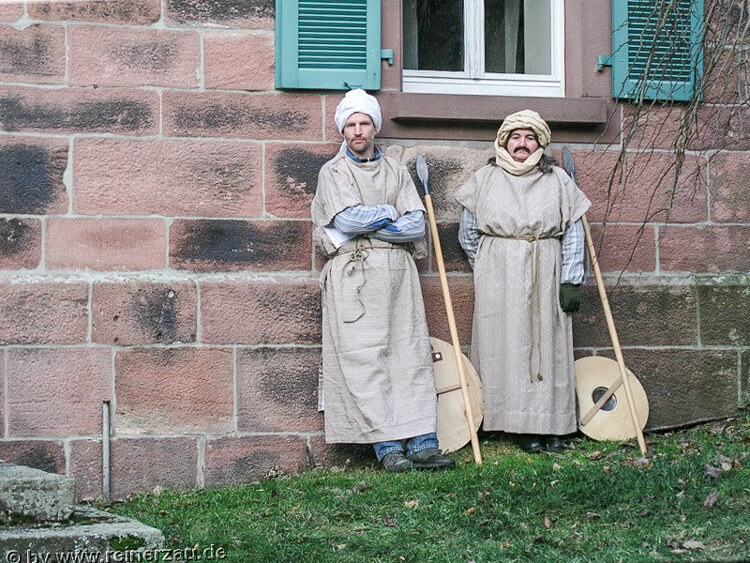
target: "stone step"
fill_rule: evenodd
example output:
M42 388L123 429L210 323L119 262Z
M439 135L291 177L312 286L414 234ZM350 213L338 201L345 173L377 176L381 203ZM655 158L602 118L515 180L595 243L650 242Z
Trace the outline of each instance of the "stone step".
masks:
M32 468L6 463L0 460L0 524L10 524L18 522L43 521L63 521L69 518L73 512L75 489L74 479Z
M65 561L109 562L122 561L162 561L160 548L164 545L164 536L159 530L132 519L111 514L85 506L76 506L70 518L62 523L31 524L12 526L0 526L0 556L5 555L4 561L58 563Z

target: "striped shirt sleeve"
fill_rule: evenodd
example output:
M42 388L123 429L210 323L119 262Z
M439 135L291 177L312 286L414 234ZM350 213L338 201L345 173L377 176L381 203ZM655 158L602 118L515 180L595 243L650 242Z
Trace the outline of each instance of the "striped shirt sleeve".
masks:
M585 275L583 263L584 257L584 239L585 237L581 218L572 224L563 234L561 242L562 250L561 283L567 283L579 285L584 281Z
M336 228L343 233L353 235L366 234L378 230L396 219L397 215L396 209L390 205L381 205L373 206L358 205L348 207L334 216L333 223Z
M412 242L420 239L425 236L425 227L424 212L418 210L406 213L395 221L390 223L373 233L372 237L388 242L397 243L401 243Z
M458 238L460 246L462 247L468 259L470 266L473 268L476 253L482 233L478 230L474 214L465 207L461 214L459 222Z

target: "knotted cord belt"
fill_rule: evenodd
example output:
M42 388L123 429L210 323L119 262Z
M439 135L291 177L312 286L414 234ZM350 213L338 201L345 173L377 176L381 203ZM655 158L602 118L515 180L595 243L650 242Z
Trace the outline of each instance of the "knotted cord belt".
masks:
M364 264L369 254L362 244L361 240L358 236L354 250L351 253L347 262L344 267L348 276L352 276L358 268L362 274L362 281L356 288L356 296L361 308L361 312L354 320L343 320L344 323L354 323L364 316L366 309L361 297L361 291L367 282L366 277Z
M361 296L361 292L367 281L365 263L369 255L369 250L374 249L385 249L390 250L399 249L403 249L402 245L397 245L389 242L372 239L365 237L358 237L354 240L347 243L340 249L350 253L347 261L344 267L347 276L351 276L360 270L362 277L361 283L355 288L356 297L361 309L361 313L355 318L351 320L343 320L342 322L349 324L357 321L363 317L366 312L366 308Z
M553 236L531 235L523 236L502 236L498 238L502 238L527 241L531 244L531 258L529 262L529 277L531 281L531 314L529 317L529 332L531 335L531 345L529 349L528 362L528 372L530 381L532 384L535 380L542 381L543 377L540 370L541 366L541 298L539 294L540 286L539 280L540 264L540 258L539 241L544 239L553 238L558 238ZM535 374L533 367L534 352L536 351L538 369Z

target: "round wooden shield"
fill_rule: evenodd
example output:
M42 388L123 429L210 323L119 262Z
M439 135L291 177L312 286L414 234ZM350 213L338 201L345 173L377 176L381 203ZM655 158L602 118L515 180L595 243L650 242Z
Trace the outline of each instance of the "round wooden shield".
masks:
M576 389L578 404L578 412L579 430L593 440L626 440L636 437L636 431L633 425L624 386L621 383L614 393L585 425L581 424L583 419L599 399L614 385L621 379L617 362L608 358L591 356L578 359L575 363ZM641 430L645 427L649 414L649 408L647 396L641 384L632 372L625 368L632 393L638 420Z
M462 392L455 359L454 347L450 343L431 337L433 368L438 399L437 404L437 431L440 448L445 452L450 452L458 450L472 440L468 422L465 412ZM484 410L482 383L477 372L465 354L461 354L463 360L475 429L478 429L482 422Z

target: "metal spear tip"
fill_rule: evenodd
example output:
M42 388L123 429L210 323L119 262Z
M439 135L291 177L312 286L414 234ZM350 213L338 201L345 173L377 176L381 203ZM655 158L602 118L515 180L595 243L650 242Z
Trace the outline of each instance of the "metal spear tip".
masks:
M567 146L563 146L562 150L563 164L564 168L570 177L575 181L575 166L572 154Z
M421 154L416 157L416 168L417 174L424 188L425 194L429 194L430 192L428 184L428 168L426 160L424 156Z

